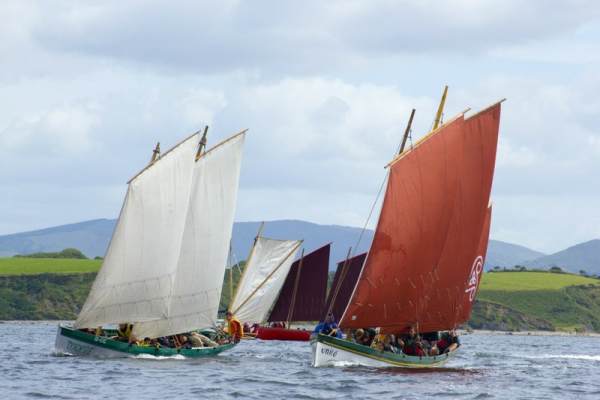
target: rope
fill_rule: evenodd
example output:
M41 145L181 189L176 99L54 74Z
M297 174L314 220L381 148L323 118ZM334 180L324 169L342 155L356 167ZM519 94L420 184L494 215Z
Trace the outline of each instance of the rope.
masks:
M361 241L367 228L367 226L371 218L376 205L380 197L384 187L389 174L389 170L385 175L383 179L379 189L376 197L371 207L370 211L356 243L353 249L351 254L350 259L354 257Z

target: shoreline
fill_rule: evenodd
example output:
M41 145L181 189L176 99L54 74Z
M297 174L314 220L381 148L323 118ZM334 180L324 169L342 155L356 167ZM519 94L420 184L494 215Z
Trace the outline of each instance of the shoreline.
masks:
M579 332L557 331L513 331L491 330L484 330L480 329L470 330L458 329L458 331L461 336L468 335L490 335L527 336L552 336L575 337L600 337L600 332ZM73 323L73 320L0 320L0 324L8 324L12 323L17 324L54 324L58 325L64 323ZM297 325L293 325L293 328L300 329L312 330L313 326L302 324Z
M476 335L496 335L529 336L553 336L576 337L600 337L600 332L579 332L557 331L518 331L474 330L459 330L461 335L467 335L471 334Z

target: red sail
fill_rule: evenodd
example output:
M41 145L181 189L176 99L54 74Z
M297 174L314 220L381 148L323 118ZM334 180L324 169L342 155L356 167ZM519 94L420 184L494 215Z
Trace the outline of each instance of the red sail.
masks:
M294 303L294 309L291 315L291 321L314 321L320 318L325 302L327 287L328 271L330 251L330 244L326 245L304 256L303 260ZM276 302L268 319L269 322L274 321L287 321L299 266L299 259L292 264L292 265Z
M363 253L349 259L348 262L342 261L337 264L337 268L327 300L326 305L321 316L322 321L330 308L335 318L340 318L346 307L354 289L367 254ZM340 284L341 276L344 268L344 264L346 264L345 271L343 279ZM334 301L333 307L331 307L332 301ZM335 294L335 300L333 298Z
M426 137L412 149L399 156L391 165L386 193L371 249L351 300L340 323L345 328L382 327L384 332L401 331L412 325L422 332L453 329L470 315L471 304L465 294L469 287L469 273L477 258L483 255L479 247L486 219L494 169L500 116L500 103L491 107L467 119L461 115Z
M461 322L469 319L483 273L489 239L489 236L491 224L492 206L490 205L487 210L484 225L481 234L477 252L478 256L470 267L468 266L461 271L461 275L465 278L466 287L461 299L457 299L457 308L456 319Z

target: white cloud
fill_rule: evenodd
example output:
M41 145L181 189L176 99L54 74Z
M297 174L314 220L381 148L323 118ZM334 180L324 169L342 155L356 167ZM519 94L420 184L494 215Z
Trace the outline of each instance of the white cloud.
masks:
M32 150L50 154L74 155L84 153L90 150L93 144L91 137L92 129L98 124L97 107L92 104L77 104L73 105L66 105L52 109L37 115L28 115L14 121L4 128L0 136L0 145L7 151L14 153L19 152L24 153Z
M229 70L259 70L266 74L310 74L331 66L340 67L356 62L366 62L375 54L431 54L449 56L460 54L484 54L499 47L525 44L575 30L600 16L598 2L574 0L551 6L540 0L524 2L515 0L457 1L340 1L326 2L311 0L300 3L265 1L244 2L238 1L180 1L175 4L165 1L145 2L139 1L74 4L70 3L40 3L39 18L33 30L34 36L42 46L52 49L124 60L164 68L171 68L214 73Z
M597 2L572 1L553 6L544 1L468 1L436 2L348 1L288 3L274 2L229 2L109 2L93 3L8 1L0 3L0 87L0 177L5 195L1 202L0 233L88 218L113 217L118 213L125 181L146 163L156 140L165 149L181 138L209 123L209 145L242 128L250 128L244 157L238 219L300 218L326 223L362 225L385 173L383 167L395 152L411 108L418 109L413 133L415 140L430 128L442 84L450 84L446 118L470 106L476 110L505 96L494 190L495 212L493 236L550 251L596 236L600 186L595 184L600 166L599 131L597 127L600 60L593 54L600 40Z

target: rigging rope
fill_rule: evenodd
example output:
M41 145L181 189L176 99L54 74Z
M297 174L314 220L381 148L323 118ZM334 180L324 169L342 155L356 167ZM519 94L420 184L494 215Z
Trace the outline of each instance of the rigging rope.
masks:
M389 171L387 171L381 184L376 197L371 207L370 211L363 227L356 243L352 251L350 258L354 257L366 230L369 222L371 218L376 205L381 195L383 189L385 185L387 179L389 175Z

